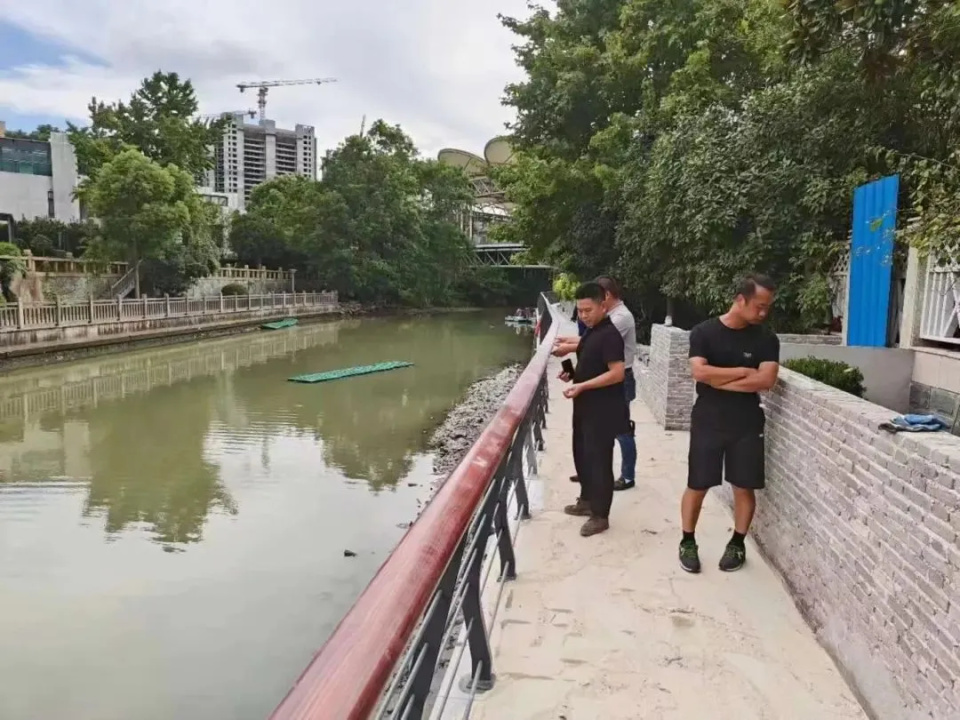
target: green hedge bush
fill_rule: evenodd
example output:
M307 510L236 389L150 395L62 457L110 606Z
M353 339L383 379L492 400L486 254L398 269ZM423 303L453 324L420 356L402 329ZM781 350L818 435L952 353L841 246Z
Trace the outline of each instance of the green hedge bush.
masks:
M862 397L865 390L863 383L863 374L858 368L841 361L834 361L810 357L786 360L783 366L827 385L852 394L858 397Z
M244 296L248 294L246 287L237 283L231 283L224 286L221 290L221 295L226 296Z

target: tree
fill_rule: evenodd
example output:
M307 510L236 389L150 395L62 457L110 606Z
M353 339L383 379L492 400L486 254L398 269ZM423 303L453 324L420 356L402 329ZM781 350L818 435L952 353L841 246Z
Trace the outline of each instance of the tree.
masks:
M505 101L518 111L512 130L517 162L499 172L498 179L515 208L514 223L500 231L514 240L527 240L532 253L582 277L613 270L639 301L641 316L671 299L688 301L700 315L725 305L735 276L752 269L771 272L782 286L775 321L783 327L809 327L830 321L831 294L828 279L832 265L848 246L852 192L857 185L890 172L902 173L901 215L912 220L902 232L915 245L950 260L960 254L960 74L960 6L940 0L853 0L841 3L806 0L606 0L560 0L554 13L538 8L527 21L504 20L521 39L516 56L528 78L507 88Z
M901 207L908 220L901 229L901 237L941 262L956 262L960 255L960 141L960 5L942 0L869 0L848 0L843 6L806 0L790 0L786 5L792 21L790 47L794 60L806 66L818 66L841 46L853 50L865 83L883 91L882 100L874 105L874 112L883 113L889 129L874 151L886 161L888 170L902 173Z
M229 240L240 261L254 264L269 260L301 270L304 282L339 291L343 297L376 304L439 305L479 296L475 269L469 262L471 248L456 219L469 208L473 197L466 176L459 170L420 158L411 139L398 127L377 120L363 136L350 136L324 157L322 181L286 176L260 185L252 192L246 215L233 220Z
M89 105L90 123L86 128L68 124L69 137L76 150L80 174L93 177L105 163L127 148L136 148L148 158L163 166L174 165L194 177L212 167L213 159L209 148L222 137L224 121L208 122L197 118L198 102L190 80L181 80L177 73L158 72L144 80L128 102L105 103L93 97Z
M212 232L217 220L217 209L203 200L194 190L192 175L174 166L163 167L136 150L128 149L121 152L101 167L95 178L84 189L84 196L92 213L100 220L100 232L91 244L90 255L107 259L123 258L135 266L144 260L157 276L157 282L148 282L147 289L156 292L176 292L188 280L208 274L217 268L219 246Z
M24 218L16 224L15 242L23 250L30 250L34 256L65 256L68 252L76 258L84 253L87 244L97 233L96 224L92 221L80 221L68 223L54 219L41 217L32 220Z
M41 124L34 131L8 130L5 133L5 137L16 139L22 139L46 142L49 141L51 133L56 132L61 132L60 128L49 124Z

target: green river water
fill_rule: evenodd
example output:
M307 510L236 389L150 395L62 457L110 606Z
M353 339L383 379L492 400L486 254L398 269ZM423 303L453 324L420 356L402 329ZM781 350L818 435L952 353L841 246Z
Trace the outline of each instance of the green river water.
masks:
M0 720L264 720L405 531L434 476L427 440L431 431L472 382L507 363L528 359L532 338L502 324L503 312L340 321L136 352L0 376ZM413 361L413 368L315 385L286 383L289 376L389 360Z

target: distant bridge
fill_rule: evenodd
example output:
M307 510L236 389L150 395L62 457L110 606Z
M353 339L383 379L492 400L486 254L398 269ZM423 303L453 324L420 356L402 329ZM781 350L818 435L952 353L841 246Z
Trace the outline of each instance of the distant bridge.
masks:
M512 262L513 258L527 248L521 243L489 243L474 245L475 256L479 264L485 266L499 267L552 269L550 265L538 264L516 264Z

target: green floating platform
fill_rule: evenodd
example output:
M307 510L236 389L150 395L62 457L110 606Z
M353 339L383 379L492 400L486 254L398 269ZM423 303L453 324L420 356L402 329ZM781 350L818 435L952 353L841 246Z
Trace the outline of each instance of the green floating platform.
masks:
M264 324L260 328L267 330L279 330L298 325L298 318L286 318L282 320Z
M371 365L359 366L319 373L302 375L289 378L290 382L305 383L317 383L342 379L357 376L393 370L413 366L411 362L390 361Z

